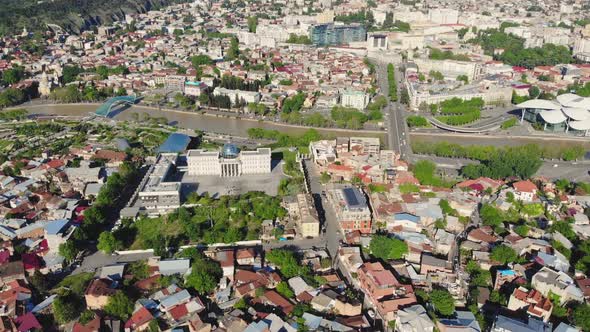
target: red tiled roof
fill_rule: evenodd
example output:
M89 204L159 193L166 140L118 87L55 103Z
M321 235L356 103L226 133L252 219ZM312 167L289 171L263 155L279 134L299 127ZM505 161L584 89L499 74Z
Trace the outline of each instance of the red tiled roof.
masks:
M101 318L97 316L95 316L95 318L86 324L84 325L78 322L75 323L73 327L72 332L95 332L100 330L101 324Z
M16 318L16 323L18 327L17 328L19 332L26 332L35 329L42 329L42 327L34 315L30 312L22 316Z
M524 192L535 193L538 189L536 185L530 181L526 180L522 181L514 182L513 186L516 190L520 192Z
M175 321L179 321L180 320L188 314L188 310L186 306L186 304L182 304L176 306L169 311L170 314Z
M125 328L128 329L134 329L143 325L152 320L153 318L152 314L144 307L142 307L142 308L136 311L125 324Z

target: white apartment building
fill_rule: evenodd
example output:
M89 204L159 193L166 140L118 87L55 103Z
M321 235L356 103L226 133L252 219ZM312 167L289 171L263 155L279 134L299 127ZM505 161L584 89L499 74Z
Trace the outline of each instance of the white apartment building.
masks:
M271 172L271 148L260 148L254 151L240 151L234 144L225 144L221 151L191 150L187 151L188 174L197 176L204 175L211 175L227 177L251 174L267 174Z
M252 91L233 90L219 87L218 87L213 91L213 95L217 96L221 95L228 96L233 104L236 99L243 100L247 103L257 103L260 99L260 93Z
M138 196L138 205L142 208L153 211L164 212L180 207L180 194L181 182L170 182L166 181L176 164L178 157L176 153L163 153L158 156L156 163L152 165L140 184Z
M360 91L348 90L341 91L340 102L342 106L355 108L359 110L365 109L368 104L370 100L370 96L366 93Z
M484 74L484 66L477 62L446 60L442 60L422 59L418 58L413 60L418 67L420 72L424 73L428 73L431 71L437 71L443 74L447 79L455 79L460 75L466 75L470 82L481 78Z
M430 9L428 13L428 20L433 23L440 24L458 24L459 15L458 11L454 9L437 8L435 9Z

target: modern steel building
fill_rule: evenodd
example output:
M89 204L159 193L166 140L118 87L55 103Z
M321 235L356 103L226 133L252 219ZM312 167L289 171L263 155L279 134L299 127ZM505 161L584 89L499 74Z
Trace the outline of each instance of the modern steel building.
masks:
M311 26L309 31L312 44L319 46L339 45L346 44L353 42L361 42L366 41L366 36L367 34L365 26L358 24L341 25L331 23L327 24L319 24Z
M581 136L588 136L590 133L590 98L586 97L581 97L574 94L569 93L557 96L556 100L552 100L532 99L516 105L521 111L521 121L526 120L532 123L541 125L545 131L560 132L565 132Z
M233 144L225 144L221 151L191 150L187 151L188 175L213 175L227 177L238 176L250 174L267 174L271 172L271 148L259 148L254 151L241 151L238 147Z

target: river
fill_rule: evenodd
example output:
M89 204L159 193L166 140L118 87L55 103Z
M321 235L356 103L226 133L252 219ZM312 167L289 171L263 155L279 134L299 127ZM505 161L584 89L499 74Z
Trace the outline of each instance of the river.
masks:
M135 105L116 113L114 119L123 121L133 119L132 114L137 113L141 114L145 113L153 117L166 117L169 123L185 128L245 137L249 128L261 128L279 131L286 134L297 135L303 134L309 128L288 125L266 121L259 121L248 119L242 119L231 116L215 115L169 110L159 110L149 107ZM414 142L425 142L434 143L442 141L466 145L476 144L481 145L511 146L535 143L548 147L562 148L573 145L580 145L590 151L590 139L558 136L507 136L474 134L410 132L410 139ZM98 106L97 104L84 104L42 105L22 105L17 108L26 108L31 114L79 116L84 116L94 113ZM341 129L317 128L318 132L327 137L348 136L364 136L379 137L384 144L386 144L386 132L345 130Z
M141 118L144 113L152 117L164 117L172 124L182 128L195 129L210 132L220 133L238 136L247 136L247 130L251 128L262 128L272 130L277 130L283 133L294 135L301 135L310 128L280 124L267 121L259 121L248 119L240 119L232 116L214 115L204 115L206 114L169 110L159 110L149 107L135 105L116 113L113 119L123 121L133 119L132 113L139 113ZM69 104L65 105L22 105L17 108L26 108L30 114L77 116L85 116L95 112L98 106L95 104L82 104L76 105ZM345 136L363 136L380 137L384 143L385 132L344 130L340 129L318 128L317 130L323 135L328 137Z

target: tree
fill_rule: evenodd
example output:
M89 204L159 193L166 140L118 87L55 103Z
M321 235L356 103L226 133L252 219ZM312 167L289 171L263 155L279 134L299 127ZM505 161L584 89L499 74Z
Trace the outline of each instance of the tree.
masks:
M98 241L97 248L107 254L110 254L115 251L121 248L123 246L122 245L121 241L117 240L112 232L105 231L100 234Z
M1 77L4 82L9 85L16 83L20 81L24 78L24 68L22 67L16 67L5 70L2 74Z
M72 239L68 239L65 243L60 244L58 250L60 255L63 256L66 261L70 262L74 260L78 254L79 250Z
M258 22L258 18L255 16L251 16L247 18L247 23L249 31L249 32L254 33L256 33L257 26Z
M193 257L194 259L191 273L187 276L185 284L190 287L194 288L198 292L203 295L211 293L216 288L220 278L222 277L223 273L219 263L206 258L199 253Z
M200 67L202 65L210 65L214 62L213 61L208 55L198 55L191 57L191 62L194 68Z
M398 259L402 258L404 254L408 253L408 248L407 244L403 241L395 238L391 238L385 235L374 235L371 239L370 246L370 250L372 255L378 258L386 260L391 259Z
M9 88L0 93L0 108L2 108L17 105L23 103L25 100L25 96L24 92L18 89L10 88Z
M574 309L572 318L575 325L581 328L585 331L590 331L590 305L586 304L580 304Z
M80 312L84 309L83 305L79 299L73 295L69 294L59 296L55 299L52 305L52 309L55 320L61 324L64 324L74 320L79 316Z
M494 261L498 262L504 265L511 262L515 262L517 260L518 256L515 250L505 245L500 245L495 247L494 248L490 254L490 258Z
M331 176L326 172L322 172L320 178L320 182L323 184L329 183L331 179Z
M234 60L238 58L239 54L239 43L237 38L236 37L232 37L231 39L230 46L227 53L227 59L230 60Z
M501 225L503 221L503 217L499 209L490 204L483 204L480 209L479 213L484 225L489 226L495 227Z
M440 314L444 316L448 316L452 315L455 311L455 301L449 291L445 289L435 289L430 293L429 297L436 311Z
M113 296L109 297L107 304L104 308L105 313L112 316L119 318L123 320L127 320L133 312L134 307L133 303L126 294L121 291L117 291Z
M276 291L284 297L288 299L290 299L294 298L295 294L294 293L289 286L285 281L281 281L276 287Z

